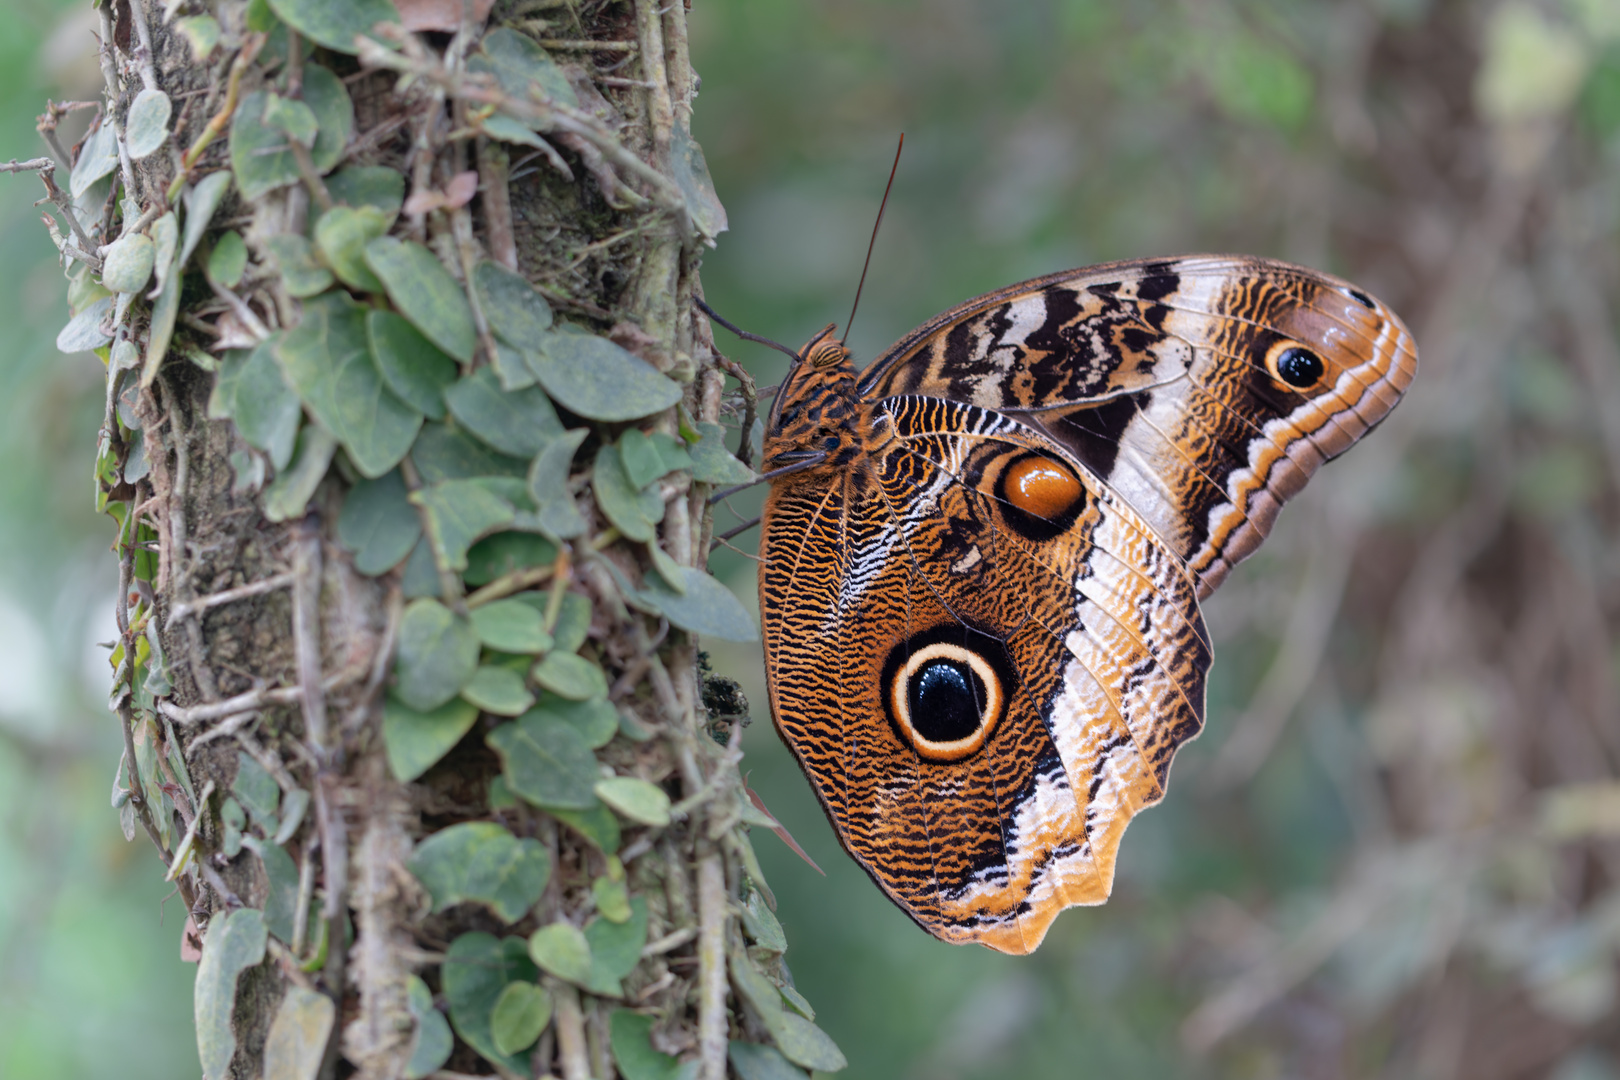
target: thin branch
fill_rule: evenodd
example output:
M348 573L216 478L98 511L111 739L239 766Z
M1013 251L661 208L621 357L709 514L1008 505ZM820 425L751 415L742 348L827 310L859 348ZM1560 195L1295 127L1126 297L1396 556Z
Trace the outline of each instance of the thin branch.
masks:
M297 579L293 573L285 572L266 579L214 593L191 601L174 605L170 610L165 626L171 629L182 619L218 606L277 590L293 583Z

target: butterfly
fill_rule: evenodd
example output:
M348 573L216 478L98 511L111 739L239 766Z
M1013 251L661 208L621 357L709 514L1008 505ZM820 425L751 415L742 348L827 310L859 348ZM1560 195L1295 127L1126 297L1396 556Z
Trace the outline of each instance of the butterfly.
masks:
M1035 950L1061 909L1106 901L1123 832L1134 813L1162 799L1175 750L1201 731L1212 648L1198 605L1267 535L1282 505L1323 465L1375 427L1399 401L1417 372L1414 339L1393 312L1346 281L1267 258L1197 256L1112 263L1035 279L969 300L913 330L860 373L830 324L801 350L769 413L762 463L772 481L761 524L759 592L770 703L777 730L798 759L844 847L894 902L935 937L1020 954Z

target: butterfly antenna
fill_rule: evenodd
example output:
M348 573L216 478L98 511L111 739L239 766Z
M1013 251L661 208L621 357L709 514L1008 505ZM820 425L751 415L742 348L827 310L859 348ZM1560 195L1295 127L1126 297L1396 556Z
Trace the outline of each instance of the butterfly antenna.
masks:
M762 344L784 353L797 362L803 360L799 353L773 340L742 330L718 314L701 299L694 297L694 302L705 314L740 338Z
M894 181L903 147L904 136L903 131L900 135L895 157L873 229L850 317L845 326L845 331L841 341L847 342L850 328L858 306L878 233L891 189Z

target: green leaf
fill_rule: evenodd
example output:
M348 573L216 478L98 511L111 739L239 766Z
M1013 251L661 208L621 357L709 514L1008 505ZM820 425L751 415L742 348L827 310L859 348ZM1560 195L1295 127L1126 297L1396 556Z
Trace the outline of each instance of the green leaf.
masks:
M221 29L218 20L209 15L176 18L174 25L190 46L192 60L199 65L207 60L217 46L221 36Z
M302 789L296 789L286 794L279 825L272 839L273 844L284 845L297 833L310 804L310 793Z
M431 341L448 354L465 363L471 362L476 346L476 335L470 306L461 287L429 249L415 242L384 236L370 241L365 248L366 260L385 287L394 306Z
M592 482L599 507L614 526L628 539L641 542L652 541L656 535L656 523L662 519L664 506L655 490L643 491L632 483L621 463L621 456L617 444L605 444L599 448L593 467Z
M259 826L267 831L273 831L276 825L276 815L280 797L280 789L274 778L252 757L242 751L238 751L238 769L232 784L232 792L237 801L252 817Z
M486 665L480 667L473 677L461 690L462 697L487 712L501 716L516 716L524 712L534 703L534 695L527 690L522 673L497 665Z
M694 225L703 236L713 238L728 228L727 215L718 197L701 148L683 129L677 130L672 129L670 143L671 170L677 187L681 190L686 207Z
M150 238L141 234L130 234L109 245L105 253L101 277L103 286L114 293L135 293L144 289L152 274L155 256L155 246Z
M113 309L112 297L104 297L95 301L71 319L56 338L56 346L60 352L71 354L91 351L106 345L112 340L101 328L101 322Z
M256 448L265 451L278 472L284 471L293 455L302 417L302 409L296 392L288 384L273 351L279 339L273 337L257 345L247 356L235 380L233 418L245 441Z
M147 88L138 93L130 105L125 118L125 145L132 160L139 161L149 156L160 148L168 138L168 122L172 113L172 105L168 96L159 89Z
M523 276L492 261L484 260L474 270L474 286L490 329L500 338L517 349L530 348L552 326L553 314L546 301ZM493 34L505 34L511 31L497 30Z
M356 37L373 37L375 26L380 23L398 24L400 20L397 10L389 0L343 0L337 3L330 0L269 0L270 6L285 23L314 42L338 52L353 54L357 52Z
M207 407L207 415L210 420L224 420L233 418L236 406L236 392L239 379L251 352L244 349L228 350L221 356ZM118 404L119 419L128 427L132 427L130 420L139 425L139 418L129 412L127 420L124 402L121 398ZM293 399L295 409L299 408L295 394L287 390L287 395ZM120 345L130 345L126 340Z
M475 589L516 570L552 564L556 560L558 548L551 541L531 533L519 532L503 532L489 536L473 545L468 552L468 564L463 576L465 583Z
M430 711L415 710L390 695L385 704L383 722L383 738L390 766L396 778L403 782L415 780L440 760L466 735L478 719L478 708L457 696Z
M618 440L619 454L624 474L634 490L640 491L671 471L672 467L666 466L658 448L645 433L636 429L630 429L623 432Z
M727 641L750 642L758 640L758 632L751 615L733 593L710 575L696 568L684 567L680 569L685 578L685 593L676 593L655 579L648 579L639 595L665 615L671 623L691 633Z
M553 651L536 664L530 674L537 684L569 700L582 701L605 696L608 689L606 678L600 667L591 661L578 655Z
M368 206L357 208L335 206L321 216L315 227L315 242L317 249L342 282L354 288L367 292L382 293L383 285L371 271L365 260L365 246L372 240L385 234L391 222L390 216L380 209Z
M432 546L425 536L416 545L406 562L401 584L402 593L405 598L412 599L439 595L442 585L432 551Z
M728 1054L739 1080L808 1080L807 1074L790 1063L773 1047L733 1040L729 1042Z
M662 789L647 781L632 777L619 776L597 780L594 790L596 795L612 809L633 822L656 827L667 827L670 822L670 799Z
M209 278L223 286L233 289L239 284L246 270L248 254L245 244L240 234L233 229L221 235L216 241L209 258L206 273Z
M630 896L626 882L603 875L596 878L592 883L591 892L597 909L603 917L617 923L623 923L631 917Z
M524 476L529 466L522 460L498 454L460 430L441 424L425 424L410 454L425 483L493 476Z
M538 507L535 525L548 535L561 541L584 535L586 523L576 504L569 486L569 477L573 456L589 433L588 429L581 428L567 432L551 441L535 458L528 475L529 491Z
M552 1007L550 995L542 988L532 982L517 981L507 984L498 998L492 1011L491 1027L495 1046L504 1053L514 1054L526 1049L535 1043L551 1019Z
M610 1019L610 1042L615 1062L624 1080L680 1080L681 1067L678 1059L658 1051L651 1046L650 1040L653 1018L621 1007L613 1012Z
M280 131L293 143L307 149L313 146L318 130L318 122L312 110L300 100L287 98L270 91L266 100L263 117L263 123Z
M156 267L160 281L166 273L172 278L164 285L153 306L148 329L148 340L142 368L141 386L149 386L155 377L161 363L167 354L178 312L181 290L180 274L173 264L159 262ZM172 212L164 217L172 218Z
M436 600L423 598L412 602L405 609L398 632L397 671L397 694L408 707L424 712L435 709L455 697L478 668L479 644L467 619L457 616Z
M267 940L266 928L260 912L249 907L217 915L210 923L203 947L194 990L195 1025L198 1039L200 1060L205 1080L227 1080L236 1048L236 1036L232 1022L238 979L242 971L263 962Z
M584 932L595 972L615 981L628 976L639 963L642 950L645 946L648 928L648 903L642 896L631 897L631 914L628 920L618 923L605 918L597 918L588 925Z
M442 420L445 414L444 391L456 381L458 370L455 362L425 338L406 319L391 311L373 310L367 313L367 330L373 358L387 386L406 403L432 420Z
M301 325L282 336L274 349L291 384L319 422L343 443L356 467L365 476L375 478L394 468L410 449L422 422L422 416L386 388L371 357L364 310L343 294L334 294L305 303Z
M520 937L497 938L487 933L477 932L460 935L447 950L442 969L442 982L453 1026L467 1044L508 1073L521 1076L530 1075L527 1062L501 1052L495 1045L491 1025L494 1007L506 985L514 981L533 981L539 973L529 958L525 940Z
M651 557L654 568L662 580L673 592L684 594L686 589L686 580L683 567L659 548L655 542L648 545L648 553Z
M713 422L699 421L696 428L703 434L701 440L689 448L693 481L721 485L733 485L751 482L755 477L753 471L730 453L725 444L725 432L722 426Z
M312 245L308 239L298 234L283 233L267 237L266 244L278 268L284 286L290 296L300 298L315 296L327 290L335 280L330 270L316 262Z
M420 518L416 509L410 504L404 480L397 469L375 480L362 481L347 494L338 521L337 534L340 544L354 555L354 567L362 574L375 577L390 570L409 554L422 534Z
M542 149L549 145L522 122L504 114L498 113L477 120L478 128L489 138L500 142L520 144ZM476 71L488 65L480 65L476 56L469 65L469 71Z
M487 736L487 741L502 759L504 773L510 791L527 801L548 810L564 809L587 810L599 804L592 790L598 768L595 756L574 728L556 719L530 712L513 722L501 725Z
M332 999L324 994L294 984L287 987L268 1032L264 1048L263 1080L312 1080L318 1073L336 1016L336 1007Z
M408 1010L416 1022L415 1044L404 1074L407 1080L420 1080L439 1070L448 1060L453 1048L453 1040L448 1021L433 1005L433 995L427 985L419 976L411 975L408 979Z
M263 121L270 95L264 91L255 91L242 97L232 121L229 146L232 169L243 197L251 201L276 188L299 181L299 168L285 132ZM324 173L336 164L353 133L354 115L351 100L339 77L317 64L304 65L302 98L317 120L320 128L309 154L316 171Z
M578 731L583 741L593 750L608 744L619 730L618 710L604 697L574 702L546 691L531 711L568 724Z
M552 647L552 637L544 628L542 614L529 604L517 600L507 599L485 604L472 611L471 616L474 629L482 643L489 648L508 653L538 654Z
M99 180L118 169L119 160L115 129L110 120L103 116L98 127L86 139L81 148L70 177L69 188L71 195L76 199L82 196Z
M520 458L530 458L542 451L551 441L563 434L563 429L550 402L540 390L533 387L513 392L503 392L494 373L486 368L482 368L448 388L444 394L450 412L465 429L499 452Z
M293 937L299 886L299 871L292 859L280 846L246 835L242 843L260 857L266 876L267 890L263 910L266 928L272 935L285 943L290 943Z
M565 73L531 38L505 28L499 28L486 34L482 42L483 58L506 94L524 101L535 100L534 91L538 91L540 99L553 101L572 107L579 107L579 101Z
M557 808L548 808L548 813L572 829L607 855L618 850L621 840L620 828L616 817L605 805L593 799L593 805L587 810L568 810Z
M327 177L324 184L334 202L356 208L373 207L384 212L391 225L401 209L404 197L405 178L398 170L382 166L348 166Z
M563 598L557 619L551 630L554 640L554 650L566 653L576 652L584 642L588 633L592 609L588 598L580 594L569 592Z
M468 548L481 537L511 523L515 515L513 506L490 491L479 479L441 481L411 494L410 501L424 509L428 518L428 535L444 564L457 571L466 569Z
M793 1012L781 1011L771 1029L771 1033L784 1057L803 1067L821 1072L837 1072L847 1067L848 1061L835 1042L815 1024Z
M787 947L785 935L779 922L759 891L751 889L747 903L742 910L742 921L750 937L761 947L772 952L785 952Z
M205 234L215 212L229 190L232 178L230 170L221 170L204 177L186 191L184 198L186 210L185 223L179 257L179 266L185 266Z
M564 922L555 922L536 930L529 939L529 956L539 968L557 977L579 985L585 985L590 978L592 962L590 947L584 934L576 927Z
M534 386L536 381L523 353L497 338L495 342L495 354L492 366L503 390L515 391Z
M549 332L538 341L527 343L529 361L539 382L556 402L581 417L605 421L629 421L660 412L681 399L681 387L639 358L605 338L589 334Z
M551 874L551 859L545 848L535 839L514 837L504 826L493 822L466 822L436 832L417 845L406 864L433 898L435 913L465 900L485 904L508 925L521 919L539 899Z

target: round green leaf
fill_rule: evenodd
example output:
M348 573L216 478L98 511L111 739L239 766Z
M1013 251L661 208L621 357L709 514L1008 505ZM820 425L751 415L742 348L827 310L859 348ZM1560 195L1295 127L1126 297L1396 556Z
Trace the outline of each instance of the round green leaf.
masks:
M412 494L410 500L425 510L429 523L429 537L447 566L458 571L465 569L468 549L479 538L512 522L516 512L512 505L491 492L480 479L442 481Z
M167 95L160 90L149 88L138 93L130 106L125 121L125 144L132 160L143 160L161 147L168 137L167 127L172 111L172 105Z
M529 802L546 809L586 810L599 805L592 789L599 770L596 758L575 729L563 722L531 712L490 732L487 741L502 759L507 785L513 793Z
M201 241L218 207L228 193L232 178L230 170L220 170L203 178L185 192L185 224L178 265L184 266Z
M406 606L399 629L396 669L398 695L406 705L420 711L432 710L452 699L476 672L480 645L468 621L455 615L436 600L423 598Z
M236 379L233 418L244 439L251 445L267 453L278 472L284 470L291 459L302 418L302 408L297 394L288 383L274 353L277 338L259 343L247 357Z
M602 917L593 920L584 933L597 974L615 980L624 978L636 967L646 942L648 926L648 911L646 899L638 896L631 899L631 914L627 920L618 923Z
M551 875L550 855L537 840L515 837L502 825L492 822L469 822L448 827L424 839L412 853L406 865L433 897L435 911L442 911L459 902L471 901L485 904L508 924L519 921L537 901Z
M670 824L670 799L662 789L651 783L637 778L621 776L597 780L594 791L602 801L625 818L649 826L664 827Z
M506 28L498 28L487 33L482 42L482 63L475 66L493 72L504 91L509 95L524 101L532 100L536 91L543 98L574 107L580 105L577 96L565 73L531 38Z
M395 307L431 341L448 354L465 363L471 361L476 347L476 335L470 306L461 287L429 249L417 243L384 236L371 240L365 247L366 260L384 286Z
M648 579L640 595L668 618L671 623L694 634L730 641L751 642L758 639L758 632L751 615L733 593L710 575L696 568L682 567L681 572L685 579L685 593L674 592L655 579Z
M391 222L390 215L370 205L357 208L337 206L323 214L315 225L315 244L327 263L344 283L362 291L378 293L383 291L382 285L365 261L365 246L369 241L385 234Z
M594 801L588 810L567 810L549 807L548 812L606 854L612 854L618 850L621 840L621 832L617 818L606 806L598 801Z
M355 568L364 575L375 576L389 571L411 552L422 532L418 511L408 502L408 492L398 469L374 480L362 481L347 494L338 521L338 541L354 555Z
M650 1039L653 1017L636 1013L628 1009L621 1008L614 1011L610 1019L610 1041L615 1062L624 1080L679 1080L680 1063L678 1059L658 1051L651 1046Z
M358 51L356 38L362 36L372 37L377 23L397 24L401 22L396 7L387 0L269 0L271 9L287 24L316 43L339 52L354 54Z
M373 310L367 313L367 330L374 360L388 387L406 403L432 420L442 420L445 414L444 390L455 383L458 373L456 363L424 337L406 319L391 311Z
M623 467L617 444L605 444L599 448L593 465L592 482L598 505L610 522L628 539L640 542L652 541L656 535L655 524L662 518L663 504L655 491L641 491L629 479Z
M589 433L587 429L581 428L566 433L550 442L533 461L528 474L529 491L538 508L536 515L537 526L548 535L561 540L583 535L586 525L568 485L573 455Z
M771 1032L784 1056L789 1060L806 1068L823 1072L837 1072L847 1067L847 1060L835 1042L815 1024L794 1013L783 1010L772 1025Z
M722 485L746 484L755 478L753 471L730 453L726 446L724 428L716 423L700 421L696 426L701 435L700 441L689 448L693 481Z
M574 653L581 647L588 633L592 610L588 597L578 593L570 592L564 595L557 618L551 630L554 640L554 649L564 653Z
M263 961L268 938L262 914L253 908L242 908L224 914L211 921L203 947L194 990L195 1025L203 1074L207 1080L225 1080L236 1050L236 1034L232 1022L238 978L243 971Z
M320 425L305 425L299 430L290 464L263 493L264 514L270 522L284 521L303 516L316 489L325 475L337 448L337 443Z
M485 604L472 611L471 616L474 629L482 643L488 647L502 652L524 654L539 654L552 646L552 637L544 628L544 619L542 613L523 601L507 599Z
M531 348L552 325L552 311L545 300L523 276L492 261L484 260L474 270L474 285L487 322L494 334L518 349Z
M319 126L313 111L301 100L284 97L271 91L267 98L263 118L264 123L283 132L292 143L307 149L312 147L318 134Z
M347 166L324 180L328 192L336 203L357 208L364 206L374 207L387 214L390 225L401 209L404 197L404 177L398 170L382 166Z
M529 938L529 956L540 969L572 983L583 985L588 981L591 970L591 950L583 932L569 923L557 922L537 929Z
M582 701L605 696L608 689L606 678L600 667L583 657L574 654L552 651L532 668L531 674L537 684L569 700Z
M383 739L391 769L398 780L408 782L420 776L440 760L466 735L478 718L478 707L456 696L433 710L415 710L391 696L385 702L383 722Z
M240 234L232 229L219 236L209 257L206 276L227 288L235 288L240 282L245 272L248 254L245 244Z
M266 1036L263 1059L265 1080L298 1080L318 1073L336 1015L336 1007L331 997L314 990L292 985L287 988Z
M269 97L266 91L255 91L242 97L233 118L229 143L232 168L243 197L252 200L272 189L299 181L300 173L285 131L263 121ZM353 132L354 114L351 100L340 79L324 67L306 62L304 67L302 99L319 122L319 131L309 154L316 171L325 172L336 164Z
M453 1037L444 1015L434 1008L432 992L419 976L408 976L408 1009L417 1026L416 1042L404 1074L407 1080L420 1080L439 1070L448 1060L453 1048Z
M84 195L94 183L119 168L119 157L115 130L109 119L103 117L95 131L88 136L81 147L70 177L69 188L71 195L76 199Z
M528 1063L499 1051L494 1042L491 1023L495 1004L507 984L514 981L533 981L538 973L528 956L525 940L517 936L499 939L488 933L476 932L462 935L450 944L442 968L442 983L454 1027L468 1045L510 1074L522 1076L529 1075Z
M113 307L112 297L103 297L96 300L74 316L57 336L56 345L59 351L70 354L91 351L108 344L112 338L102 330L101 324Z
M588 334L551 332L529 345L528 359L539 382L556 402L582 417L605 421L628 421L660 412L681 399L681 387L645 362L604 337Z
M528 691L521 673L500 666L486 665L479 668L473 677L461 690L462 697L487 712L501 716L516 716L524 712L534 703L534 695Z
M584 701L572 701L546 691L532 711L563 722L573 727L590 748L598 749L610 742L619 729L619 713L606 698L595 698Z
M775 1047L733 1040L729 1044L728 1054L732 1065L740 1080L807 1080L807 1074L786 1060Z
M477 542L468 550L468 564L463 576L467 585L477 588L516 570L547 565L556 561L557 546L542 536L524 532L504 532L489 536Z
M334 274L315 260L313 247L309 240L298 234L278 234L267 238L266 243L289 295L295 298L313 297L325 291L334 283Z
M133 293L141 291L150 279L154 265L155 249L150 237L140 234L131 234L116 241L107 248L101 277L103 286L114 293Z
M540 390L532 387L516 391L503 391L493 371L482 368L448 388L443 395L450 411L465 429L499 452L521 458L531 458L564 432L551 403Z
M597 909L605 919L621 923L629 919L632 913L627 883L622 880L615 880L605 875L596 878L592 883L591 892Z
M548 1024L552 1014L552 1005L549 993L532 982L517 981L506 985L493 1007L491 1022L492 1035L496 1046L502 1053L515 1054L533 1045Z
M425 424L410 454L424 482L431 484L451 480L498 476L520 477L525 475L528 465L522 460L497 453L459 429L443 424Z

